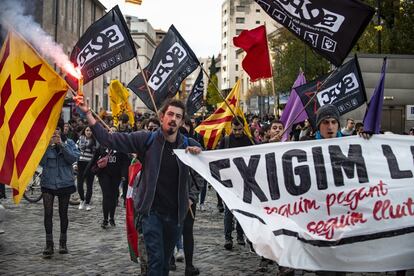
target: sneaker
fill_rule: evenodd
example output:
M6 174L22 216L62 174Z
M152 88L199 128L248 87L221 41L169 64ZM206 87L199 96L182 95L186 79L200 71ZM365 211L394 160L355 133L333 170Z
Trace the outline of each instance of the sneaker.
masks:
M67 248L66 241L60 241L59 246L59 254L68 254L68 250Z
M107 229L108 225L108 221L107 220L103 220L103 222L101 224L101 228L106 229Z
M117 226L116 225L114 219L110 219L109 222L109 224L113 227Z
M43 257L46 258L50 258L54 253L54 246L53 242L48 242L50 241L46 242L46 246L42 253Z
M204 204L200 204L199 207L199 211L204 211Z
M193 266L189 266L191 267L186 267L185 270L185 276L190 276L199 275L200 273L199 269Z
M243 246L247 245L246 244L244 238L237 238L237 241L238 245Z
M85 207L86 211L90 211L92 208L90 204L85 204Z
M226 240L224 246L225 249L228 250L232 250L233 246L233 244L232 240Z
M179 262L183 262L184 260L184 254L182 249L179 249L175 255L176 261Z
M80 210L85 209L85 202L81 200L78 208Z

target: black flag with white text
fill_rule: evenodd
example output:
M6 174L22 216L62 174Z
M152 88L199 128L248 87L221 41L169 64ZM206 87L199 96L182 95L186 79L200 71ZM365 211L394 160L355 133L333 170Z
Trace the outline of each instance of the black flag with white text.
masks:
M80 68L83 78L85 84L102 74L135 57L137 55L133 40L123 16L118 6L116 6L90 26L75 45L70 56L70 60L75 66ZM77 90L78 84L76 79L67 76L66 80L73 89Z
M175 96L179 88L182 81L192 72L198 67L199 61L191 49L172 24L166 35L156 49L154 54L149 64L143 70L147 80L157 108L161 106L165 99ZM151 110L155 111L141 72L128 84L128 88L132 90L143 102Z
M373 8L357 0L337 0L333 1L327 0L255 0L264 10L266 13L311 47L317 52L336 66L340 66L366 28L375 12Z
M201 68L198 76L195 82L191 92L188 96L187 103L186 102L187 115L191 116L199 110L203 105L204 82L203 79L203 70L202 72Z
M305 107L307 105L306 110L311 124L315 127L316 120L315 115L320 106L327 104L332 104L337 107L341 115L352 111L366 102L366 93L357 58L355 57L337 69L323 86L324 87L319 87L325 81L328 76L322 77L295 88L296 92ZM307 104L312 98L312 102L308 105ZM315 97L313 96L317 93Z

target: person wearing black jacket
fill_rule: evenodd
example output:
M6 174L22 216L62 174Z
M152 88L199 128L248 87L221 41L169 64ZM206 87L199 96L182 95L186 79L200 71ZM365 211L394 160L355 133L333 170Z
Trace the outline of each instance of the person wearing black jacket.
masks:
M83 96L79 95L75 99L80 109L84 112L96 138L102 145L111 149L126 153L137 153L139 157L143 159L143 168L140 180L136 190L133 195L136 214L141 222L143 234L148 256L148 276L169 275L169 262L173 253L174 247L182 230L182 224L188 212L189 206L189 183L190 177L189 168L177 158L173 151L175 149L184 149L192 154L201 154L201 145L192 139L185 137L177 131L182 124L185 113L185 106L180 100L168 99L159 112L160 116L161 126L156 132L140 131L129 133L109 133L96 121L84 100ZM149 137L153 137L151 144L147 144Z
M230 135L222 138L219 145L218 149L231 148L249 146L254 144L244 132L244 128L243 124L244 120L239 116L232 118L231 125L232 131ZM232 236L233 226L233 215L229 209L225 205L224 218L224 227L225 241L224 248L228 250L232 250L233 246ZM236 227L237 237L237 243L243 246L245 245L244 234L243 230L237 221Z
M127 179L128 175L129 158L127 154L116 151L117 150L111 151L110 149L100 146L95 153L94 157L91 162L93 168L97 169L96 173L102 192L102 202L103 220L101 226L105 230L108 226L108 221L111 226L116 226L114 219L116 207L118 202L119 192L119 184ZM107 165L102 168L98 168L97 161L104 157L107 158ZM115 132L116 128L112 127L111 131Z

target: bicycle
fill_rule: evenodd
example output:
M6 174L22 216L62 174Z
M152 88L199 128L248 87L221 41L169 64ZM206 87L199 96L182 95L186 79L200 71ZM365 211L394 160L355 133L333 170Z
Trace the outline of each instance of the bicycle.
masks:
M31 181L27 186L25 192L23 196L27 201L31 203L35 203L41 200L43 196L40 183L41 179L42 171L41 167L38 167L33 176ZM80 203L80 199L78 194L76 193L72 193L69 202L70 205L79 205ZM75 162L73 165L74 176L76 182L77 176L77 166Z

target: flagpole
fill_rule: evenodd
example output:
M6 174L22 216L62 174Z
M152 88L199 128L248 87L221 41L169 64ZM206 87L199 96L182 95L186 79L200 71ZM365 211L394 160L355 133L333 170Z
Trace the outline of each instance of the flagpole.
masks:
M266 20L264 23L265 28L266 44L268 49L269 62L271 73L271 81L274 98L274 101L276 101L276 94L274 80L272 63L271 56L270 57L269 43L266 30ZM277 106L278 107L274 108L274 115L278 117L279 119L279 96L277 96ZM274 106L276 106L276 103L274 103ZM271 104L269 103L268 103L269 105Z
M149 95L151 99L153 105L156 112L156 115L160 120L157 107L149 86L144 72L143 71L139 61L138 56L136 56L137 66L137 67L140 71L142 74L143 79Z
M110 129L110 128L100 117L94 110L90 109L89 109L91 112L98 120L99 121L104 125L104 127L108 129L109 131ZM75 92L70 86L69 89L71 91L73 96L77 96L78 95L77 92Z
M331 78L333 74L336 70L333 70L324 81L322 84L318 85L317 84L317 89L315 93L309 100L303 108L297 114L288 126L285 127L283 133L282 131L281 138L287 130L294 124L296 120L305 109L306 109L316 96L317 94L320 90L325 84ZM291 88L294 89L296 88Z
M207 77L210 83L212 83L214 87L217 91L220 96L224 101L227 107L228 107L232 114L236 119L238 123L244 126L244 122L241 122L238 117L227 102L226 100L220 91L217 86L210 78L208 74L204 68L199 64L200 67L204 73ZM248 135L243 127L243 132L249 139L253 146L255 144L252 138Z

